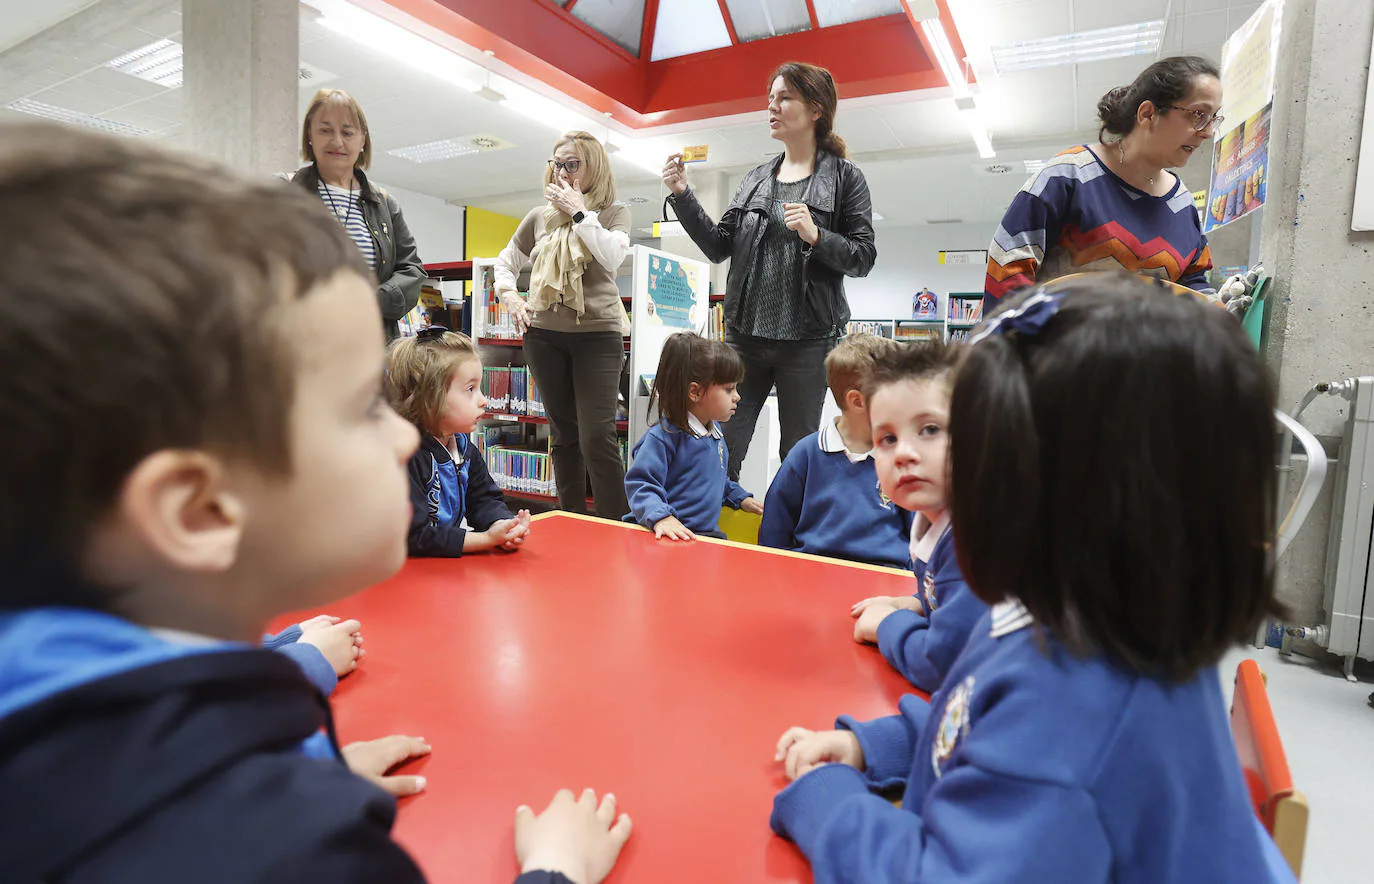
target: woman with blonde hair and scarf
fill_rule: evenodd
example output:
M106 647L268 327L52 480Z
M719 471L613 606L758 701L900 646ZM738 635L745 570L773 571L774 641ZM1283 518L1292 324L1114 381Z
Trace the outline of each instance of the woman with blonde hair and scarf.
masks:
M523 333L525 360L542 394L552 431L552 458L561 510L585 513L588 476L597 516L616 520L629 511L615 423L619 383L624 361L623 335L628 331L628 322L614 277L630 249L628 206L615 201L615 189L609 159L602 145L588 132L572 130L558 139L544 175L546 205L530 210L495 263L495 290ZM522 271L532 265L527 297L520 295L516 283Z

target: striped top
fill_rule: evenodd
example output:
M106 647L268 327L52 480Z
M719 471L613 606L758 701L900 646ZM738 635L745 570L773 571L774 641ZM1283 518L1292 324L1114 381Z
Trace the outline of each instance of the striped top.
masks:
M1155 197L1129 185L1104 166L1085 144L1061 152L1016 194L991 242L985 286L985 316L997 299L1017 289L1076 272L1122 269L1175 282L1200 292L1212 292L1205 273L1212 267L1211 254L1189 191L1179 179L1167 196Z
M318 188L320 197L326 206L330 208L351 238L358 246L367 263L375 271L377 267L376 246L366 223L360 191L350 190L327 184L321 179Z

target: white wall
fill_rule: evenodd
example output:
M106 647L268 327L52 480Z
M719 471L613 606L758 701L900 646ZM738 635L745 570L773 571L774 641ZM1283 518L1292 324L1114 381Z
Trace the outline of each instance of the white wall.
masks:
M415 238L420 258L423 263L434 263L464 260L464 229L465 215L463 207L449 205L444 200L428 195L389 186L383 181L381 185L399 201L405 221Z
M912 296L923 288L928 288L940 295L942 311L944 295L949 292L982 292L986 269L985 264L969 265L938 265L938 254L940 250L987 249L996 226L995 222L941 225L887 226L880 222L875 225L878 255L874 268L866 278L845 278L845 287L854 319L910 319Z

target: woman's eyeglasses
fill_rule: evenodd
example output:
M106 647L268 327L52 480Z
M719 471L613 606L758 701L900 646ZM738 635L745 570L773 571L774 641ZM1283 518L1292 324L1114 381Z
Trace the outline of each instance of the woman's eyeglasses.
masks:
M570 175L575 175L579 172L582 162L578 160L559 161L554 159L549 159L548 164L556 173L563 171Z
M1219 113L1210 113L1204 110L1170 105L1161 105L1160 109L1172 109L1179 110L1193 117L1193 129L1200 132L1206 129L1210 125L1220 126L1226 117Z

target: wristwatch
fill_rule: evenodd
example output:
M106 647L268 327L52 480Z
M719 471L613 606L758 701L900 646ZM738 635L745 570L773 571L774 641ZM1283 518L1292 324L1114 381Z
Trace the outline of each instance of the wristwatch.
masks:
M572 219L575 224L579 224L585 219L586 215L585 211L579 211L572 215Z

